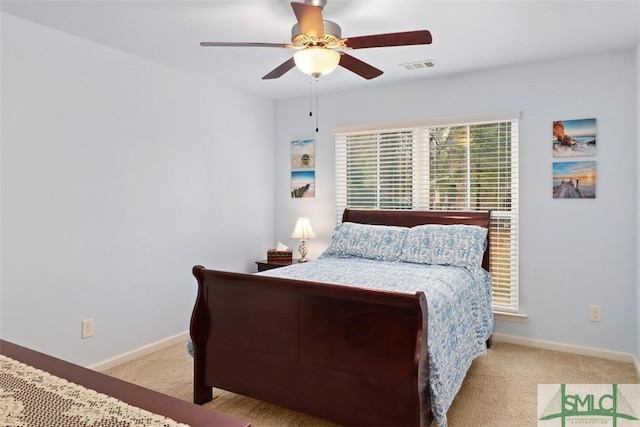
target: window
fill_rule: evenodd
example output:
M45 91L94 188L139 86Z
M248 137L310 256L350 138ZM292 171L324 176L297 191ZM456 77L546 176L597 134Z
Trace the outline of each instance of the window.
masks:
M513 114L506 117L462 122L443 121L402 127L370 130L342 129L336 131L336 215L339 222L345 207L364 209L466 210L491 210L491 270L493 281L493 303L495 311L518 312L517 238L518 234L518 189L517 156L518 126L517 115Z

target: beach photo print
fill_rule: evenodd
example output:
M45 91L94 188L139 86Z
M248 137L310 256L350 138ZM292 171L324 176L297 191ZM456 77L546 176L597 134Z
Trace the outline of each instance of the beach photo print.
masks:
M553 157L565 157L596 156L596 118L585 119L569 120L553 121Z
M301 140L296 140L291 142L291 167L293 170L298 169L315 169L315 140L311 139L303 139Z
M311 170L306 171L291 171L291 198L315 198L315 171Z
M596 197L596 161L575 161L573 162L553 162L553 199L560 199L567 198L572 199L592 199Z
M291 140L291 186L290 190L292 198L315 198L315 140L310 139Z

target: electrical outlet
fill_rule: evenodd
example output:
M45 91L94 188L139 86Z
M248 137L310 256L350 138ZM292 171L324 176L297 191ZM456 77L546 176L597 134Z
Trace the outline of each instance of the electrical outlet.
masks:
M592 322L601 322L601 306L592 305L590 306L589 307L589 320Z
M85 319L87 320L82 320L81 325L81 338L84 339L88 338L93 336L94 332L94 320L92 319Z

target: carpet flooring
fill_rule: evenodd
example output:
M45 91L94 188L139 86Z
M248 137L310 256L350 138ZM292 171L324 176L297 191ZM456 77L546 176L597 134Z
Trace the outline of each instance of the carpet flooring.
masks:
M537 425L537 384L633 384L640 383L633 364L567 353L539 349L498 342L494 342L487 355L476 359L468 372L464 382L448 413L449 427L521 427ZM188 401L192 401L192 385L193 359L186 353L186 343L180 343L108 370L103 373ZM222 390L214 390L214 400L204 406L251 422L252 427L336 427L333 423Z

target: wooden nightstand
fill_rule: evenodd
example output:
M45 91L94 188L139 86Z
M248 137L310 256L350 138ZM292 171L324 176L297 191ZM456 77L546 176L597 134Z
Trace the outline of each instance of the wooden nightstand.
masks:
M268 260L264 260L256 261L257 267L259 272L267 270L286 266L298 263L298 262L297 258L296 260L292 260L292 262L269 262Z

